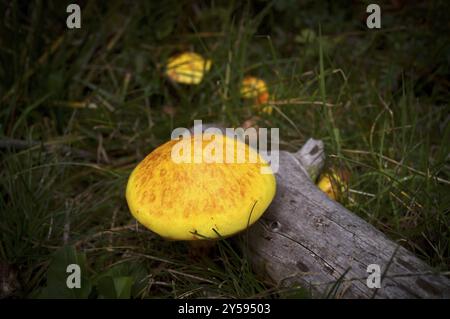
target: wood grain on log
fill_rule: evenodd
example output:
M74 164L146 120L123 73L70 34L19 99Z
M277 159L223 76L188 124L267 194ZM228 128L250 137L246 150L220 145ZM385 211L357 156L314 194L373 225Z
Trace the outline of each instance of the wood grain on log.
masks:
M403 247L387 238L383 233L338 203L330 199L314 185L308 174L316 174L323 162L323 145L320 141L310 140L298 153L280 152L279 169L276 175L277 181L277 194L269 209L257 223L249 229L247 242L250 258L256 271L263 274L281 286L288 287L300 285L310 290L314 296L324 296L335 283L340 282L335 296L345 298L450 298L450 280L444 276L434 273L432 268ZM382 275L381 288L369 288L366 282L369 275L366 268L372 263L380 266Z

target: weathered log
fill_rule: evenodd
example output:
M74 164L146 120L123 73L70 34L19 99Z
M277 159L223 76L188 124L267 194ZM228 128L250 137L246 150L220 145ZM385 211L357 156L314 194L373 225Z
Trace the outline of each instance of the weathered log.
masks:
M383 233L338 203L330 199L314 185L308 174L316 174L323 162L323 145L321 141L310 140L298 153L280 152L279 169L276 175L277 181L277 191L275 199L263 216L246 234L249 255L255 270L269 278L277 284L284 287L300 286L310 290L314 296L325 296L333 286L336 290L334 296L344 298L450 298L450 280L442 275L435 273L431 267L403 247L387 238ZM371 263L381 267L381 288L368 288L367 279L370 274L366 271Z

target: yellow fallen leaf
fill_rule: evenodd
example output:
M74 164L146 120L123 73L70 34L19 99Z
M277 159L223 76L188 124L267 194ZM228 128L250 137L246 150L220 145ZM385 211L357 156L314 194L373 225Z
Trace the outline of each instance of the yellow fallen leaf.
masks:
M167 63L166 70L166 74L172 81L184 84L194 85L199 84L202 80L206 72L210 70L212 64L211 60L205 59L200 55L196 53L190 52L185 52L170 58Z

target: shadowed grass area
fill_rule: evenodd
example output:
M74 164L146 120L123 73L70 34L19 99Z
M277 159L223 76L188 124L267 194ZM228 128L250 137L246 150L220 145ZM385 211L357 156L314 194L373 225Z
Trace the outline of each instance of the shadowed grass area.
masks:
M200 259L191 258L185 243L164 241L136 224L129 212L123 194L130 171L145 155L170 138L171 130L177 127L191 127L195 118L236 127L256 115L259 127L280 127L281 148L295 152L309 137L321 138L326 145L327 165L346 168L350 173L349 188L342 201L344 205L441 271L448 271L450 263L449 76L450 43L444 36L448 31L448 2L406 3L399 8L389 1L383 1L382 30L365 29L365 3L295 1L236 3L226 1L198 3L188 1L140 2L109 1L104 3L89 1L82 2L82 29L66 29L66 4L62 1L1 1L0 8L3 16L0 31L0 181L0 258L2 265L11 275L9 296L31 297L54 296L58 291L51 285L52 267L65 258L86 258L85 267L94 288L83 297L187 298L200 297L308 297L308 292L298 288L282 290L252 272L245 254L233 240L223 240ZM211 70L199 86L175 85L164 77L164 64L171 55L187 50L199 53L213 61ZM246 74L264 78L269 88L273 114L257 114L251 104L240 99L239 84Z

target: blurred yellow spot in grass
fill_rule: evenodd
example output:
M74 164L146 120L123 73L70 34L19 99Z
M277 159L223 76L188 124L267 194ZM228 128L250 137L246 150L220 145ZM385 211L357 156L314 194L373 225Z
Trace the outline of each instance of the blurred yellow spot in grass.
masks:
M242 98L247 99L252 99L255 101L255 105L257 109L257 111L269 114L270 115L274 109L272 107L266 104L268 101L270 96L265 81L259 78L251 76L246 76L242 82L240 91Z
M177 55L173 57L169 58L166 68L166 75L173 81L179 83L191 85L195 85L199 84L202 80L204 76L210 69L212 64L211 60L205 59L200 55L196 53L190 52L186 52Z

